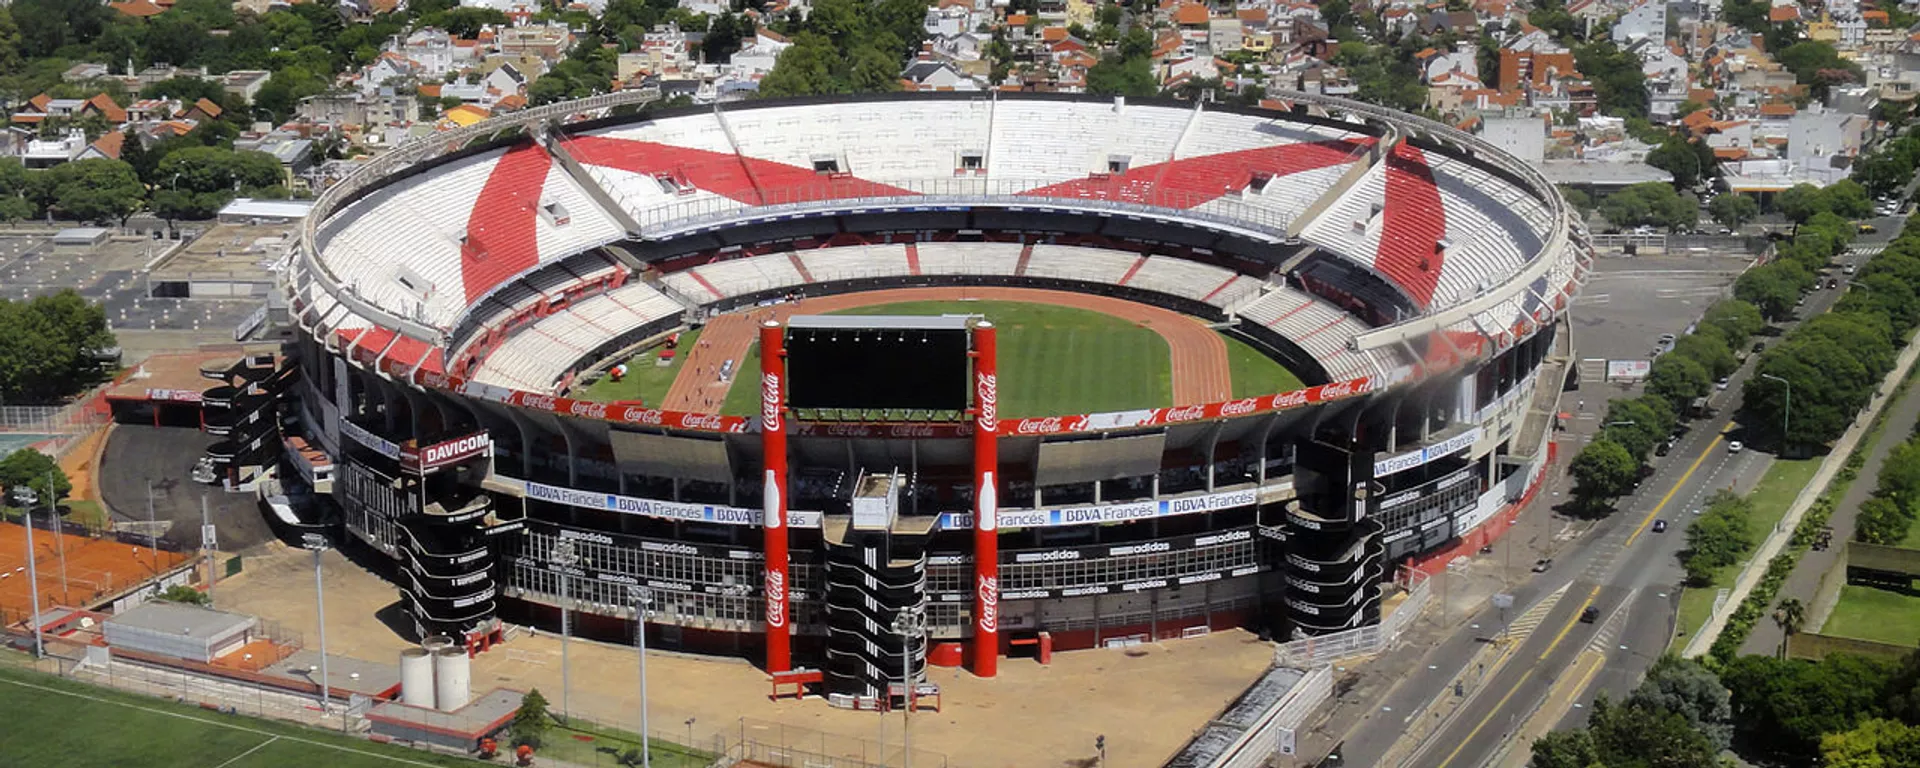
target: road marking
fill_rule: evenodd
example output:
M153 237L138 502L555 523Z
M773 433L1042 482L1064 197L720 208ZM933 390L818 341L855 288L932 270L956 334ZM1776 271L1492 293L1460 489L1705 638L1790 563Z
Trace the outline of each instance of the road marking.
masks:
M1627 537L1623 547L1630 546L1688 481L1706 459L1719 445L1725 433L1715 434L1715 436L1687 470ZM1529 668L1476 725L1437 768L1446 768L1491 721L1494 717L1530 678L1535 668ZM1579 617L1596 599L1602 587L1596 584L1577 610L1573 617L1554 638L1537 659L1544 662L1579 622Z

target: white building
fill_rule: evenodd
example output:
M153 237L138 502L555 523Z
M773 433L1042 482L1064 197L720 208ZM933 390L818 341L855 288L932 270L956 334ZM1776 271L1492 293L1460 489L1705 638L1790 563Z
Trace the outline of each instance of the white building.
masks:
M1660 41L1666 39L1667 11L1666 0L1642 0L1616 21L1612 30L1612 40L1617 44L1623 45L1638 40Z

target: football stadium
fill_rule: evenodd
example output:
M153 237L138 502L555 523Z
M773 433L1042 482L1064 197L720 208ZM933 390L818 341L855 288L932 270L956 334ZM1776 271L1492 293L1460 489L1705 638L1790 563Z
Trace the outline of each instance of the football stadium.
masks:
M503 621L629 641L640 620L654 648L748 657L773 674L814 674L835 694L872 697L935 663L993 677L998 660L1246 627L1290 639L1376 623L1402 575L1477 549L1510 524L1550 465L1555 415L1573 351L1563 314L1592 264L1587 235L1546 179L1476 137L1425 119L1339 98L1280 92L1261 107L1052 94L906 94L650 109L628 92L542 107L402 145L321 196L287 272L292 338L285 361L243 361L207 399L215 468L234 476L273 462L325 512L277 512L285 530L333 529L397 586L417 631L492 643Z

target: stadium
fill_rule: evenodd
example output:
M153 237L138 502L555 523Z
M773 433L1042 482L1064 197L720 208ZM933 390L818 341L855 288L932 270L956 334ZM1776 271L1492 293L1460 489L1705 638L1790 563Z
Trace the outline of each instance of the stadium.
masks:
M1396 575L1475 549L1506 526L1545 473L1572 343L1561 317L1591 265L1587 235L1544 177L1475 137L1424 119L1333 97L1276 92L1277 109L1071 95L911 94L648 110L630 93L542 107L401 145L321 196L286 272L292 340L280 377L237 369L208 426L232 432L209 459L228 474L277 461L326 514L279 512L281 526L343 529L398 586L416 630L487 643L501 620L629 641L641 612L654 647L751 658L773 673L818 670L833 693L871 697L930 662L993 676L999 659L1247 626L1282 637L1321 635L1376 623ZM234 392L266 392L271 381L281 437L239 428L260 421Z

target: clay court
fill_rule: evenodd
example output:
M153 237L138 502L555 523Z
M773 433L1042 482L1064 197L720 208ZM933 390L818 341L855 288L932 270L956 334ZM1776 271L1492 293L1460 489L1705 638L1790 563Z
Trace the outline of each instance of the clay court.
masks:
M706 327L697 346L688 352L683 370L716 371L726 360L744 361L757 338L758 324L795 315L826 314L875 305L955 301L1018 302L1083 309L1117 317L1153 331L1165 340L1171 356L1172 396L1173 405L1215 402L1232 398L1233 391L1226 339L1198 319L1166 309L1119 299L1065 291L999 287L935 287L881 290L811 298L716 316ZM674 382L662 406L671 410L709 411L725 400L730 384L712 376L682 374Z
M37 529L32 532L42 610L54 605L81 606L131 588L186 561L189 556L122 542L110 537L98 539ZM27 530L19 523L0 523L0 612L10 620L31 614L32 602L26 556Z

